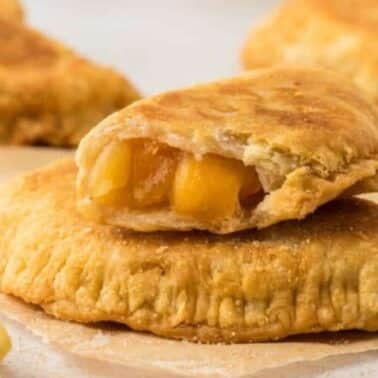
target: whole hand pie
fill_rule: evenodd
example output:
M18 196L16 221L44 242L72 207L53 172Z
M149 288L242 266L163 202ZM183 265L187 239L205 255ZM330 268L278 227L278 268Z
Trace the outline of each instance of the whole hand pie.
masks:
M250 69L282 63L319 64L344 74L353 80L371 95L378 104L378 1L374 0L304 0L287 0L266 22L251 32L243 50L242 59L244 67Z
M74 185L76 170L72 160L66 160L12 181L0 189L0 291L41 307L48 313L60 319L89 323L107 321L123 323L136 330L147 331L167 337L207 342L236 342L279 339L293 334L352 329L378 331L378 204L358 199L346 199L332 202L300 222L286 222L261 230L221 236L203 232L176 233L166 232L142 234L84 220L76 211Z
M1 90L0 113L0 144L12 144L51 145L67 147L77 145L83 135L103 118L113 112L120 109L140 97L131 84L119 74L108 68L102 67L87 61L69 49L23 24L2 17L0 7L0 86Z
M0 0L0 17L2 18L11 20L16 21L22 21L24 17L24 12L20 3L18 0Z
M270 69L257 70L235 78L166 93L140 101L111 116L90 132L80 144L77 155L78 175L78 204L80 211L91 219L140 231L205 229L217 233L226 233L254 227L262 228L287 219L301 219L326 202L340 195L349 188L354 193L377 188L378 150L378 112L357 88L334 73L323 69L281 66Z

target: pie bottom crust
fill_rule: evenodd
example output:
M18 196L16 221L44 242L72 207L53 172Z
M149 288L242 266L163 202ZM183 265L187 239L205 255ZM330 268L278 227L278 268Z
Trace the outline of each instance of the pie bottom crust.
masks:
M138 234L114 227L95 224L83 219L76 213L74 185L76 170L72 159L65 159L46 168L11 181L0 189L0 290L43 308L46 312L60 319L86 323L112 321L125 324L135 330L151 332L166 337L205 342L245 342L280 339L294 334L351 329L374 331L378 328L378 204L358 199L341 200L327 205L303 221L286 222L257 232L249 231L228 236L218 236L203 232Z

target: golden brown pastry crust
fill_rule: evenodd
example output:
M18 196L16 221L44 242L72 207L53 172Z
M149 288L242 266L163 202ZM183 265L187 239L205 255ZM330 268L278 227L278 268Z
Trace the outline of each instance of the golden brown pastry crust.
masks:
M377 20L378 4L377 0L353 0L346 2L342 0L287 0L266 22L252 31L249 36L242 53L242 60L244 67L249 69L283 63L319 64L345 74L369 93L378 104L378 24Z
M100 66L87 61L57 42L24 25L0 18L0 83L2 94L0 105L0 143L23 144L44 144L60 146L76 146L81 138L98 122L106 116L140 97L131 84L120 75L111 69Z
M206 233L156 233L144 234L128 232L112 226L103 226L85 221L76 213L74 201L74 183L76 172L72 160L66 160L13 181L0 189L0 290L42 307L47 312L61 319L85 322L113 321L125 324L136 330L149 331L162 336L207 342L241 342L282 338L293 334L347 329L378 330L378 205L371 202L355 199L335 201L301 222L295 221L283 223L258 232L241 233L222 237Z
M24 17L24 12L22 7L19 1L17 0L0 0L0 17L6 19L16 21L23 21Z
M107 223L119 225L142 231L154 229L207 229L217 233L225 233L256 226L262 228L286 219L303 218L321 205L339 195L348 188L365 179L376 175L378 164L378 112L374 107L355 86L332 72L321 69L295 66L280 66L274 68L250 72L235 78L175 91L142 100L109 117L89 133L81 142L77 155L77 162L79 167L78 190L79 205L83 212L97 215ZM99 152L113 141L139 137L151 138L192 153L196 156L211 153L240 160L246 165L254 166L268 195L250 213L210 225L186 219L169 210L152 213L110 210L95 204L88 194L88 179Z

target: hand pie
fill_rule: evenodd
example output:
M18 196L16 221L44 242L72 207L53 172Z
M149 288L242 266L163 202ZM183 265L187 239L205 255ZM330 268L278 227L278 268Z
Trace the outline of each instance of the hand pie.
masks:
M0 144L37 144L61 146L65 147L77 145L81 138L92 127L107 115L127 105L139 97L135 89L122 76L110 69L96 65L85 60L67 48L24 25L4 19L0 15L0 84L1 90L0 113Z
M378 102L378 0L351 0L347 2L343 0L288 0L261 26L252 31L245 45L242 56L244 67L250 69L282 63L319 64L342 73L351 78L366 91Z
M74 183L77 172L72 160L66 160L13 181L0 188L0 290L43 308L46 312L60 319L89 323L107 321L123 323L138 331L148 331L162 336L207 342L241 342L279 339L293 334L356 329L371 331L378 331L378 205L368 201L353 199L334 201L302 221L285 222L263 230L220 236L204 232L180 233L137 233L86 221L76 212Z
M88 134L79 146L77 158L79 168L78 185L78 203L80 211L91 219L140 231L204 229L217 233L226 233L254 227L262 228L286 219L301 219L321 205L338 196L349 188L365 187L364 181L376 176L378 167L378 115L376 110L354 86L332 72L321 69L283 66L271 69L259 70L231 79L170 92L140 101L108 118Z
M22 21L24 17L24 12L20 3L18 0L0 0L0 17L6 19L16 21Z

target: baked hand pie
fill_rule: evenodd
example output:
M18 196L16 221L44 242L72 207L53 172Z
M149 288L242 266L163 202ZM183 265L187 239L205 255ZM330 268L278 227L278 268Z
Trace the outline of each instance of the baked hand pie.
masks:
M48 313L60 319L88 323L111 321L125 324L135 330L151 332L166 337L205 342L241 342L279 339L293 334L356 329L371 331L378 331L378 204L358 199L335 200L302 221L285 222L262 230L220 236L204 232L175 233L171 232L138 233L111 226L86 221L77 213L75 205L75 164L70 160L65 160L10 182L0 189L0 291L41 307Z
M378 104L378 0L351 0L347 2L343 0L288 0L259 27L253 29L248 38L242 54L243 67L250 69L282 63L319 64L344 74L353 80L371 95Z
M8 20L0 16L0 86L1 90L0 113L0 144L13 144L50 145L68 147L77 145L83 135L103 118L113 112L120 109L140 97L131 84L119 74L110 69L89 62L59 43L20 23Z
M321 69L293 66L281 66L252 72L230 79L166 93L140 101L111 116L97 126L82 140L77 153L79 172L77 184L79 211L91 219L140 231L205 229L215 233L227 233L254 227L262 228L287 219L301 219L323 204L351 188L354 194L369 186L378 187L375 177L378 169L378 112L356 87L332 72ZM365 186L366 180L373 184Z
M11 20L16 21L22 21L24 17L24 12L20 3L18 0L0 0L0 17L2 18Z

